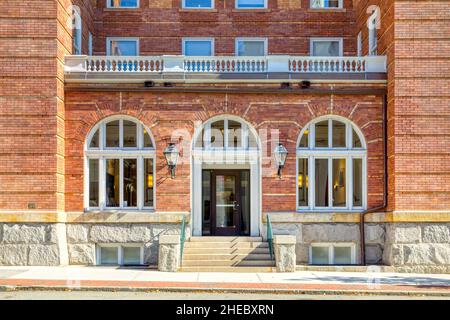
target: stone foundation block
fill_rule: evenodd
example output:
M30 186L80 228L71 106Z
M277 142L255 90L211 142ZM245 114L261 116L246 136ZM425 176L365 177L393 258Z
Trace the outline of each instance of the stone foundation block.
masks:
M303 242L307 243L316 242L358 242L360 235L359 229L359 225L355 224L348 224L338 223L336 224L303 224Z
M404 258L404 264L409 265L450 265L450 244L409 244L403 246Z
M3 236L2 242L6 244L43 244L52 237L45 235L49 229L45 225L41 224L31 225L33 224L3 224Z
M365 242L369 244L369 243L374 244L383 244L385 240L385 232L384 228L380 225L367 225L366 223L365 228Z
M398 244L399 243L419 243L421 240L421 230L420 225L416 224L405 224L395 223L387 225L386 234L386 242Z
M382 262L383 255L383 251L381 246L377 244L373 245L366 245L365 252L366 263L371 264L378 264Z
M90 232L90 241L96 243L119 243L140 242L144 243L150 240L150 228L146 226L140 225L128 224L130 225L92 225Z
M67 227L67 239L68 243L87 243L89 239L89 227L88 225L80 224L68 224Z
M69 260L70 265L95 265L96 261L95 260L95 244L69 244L68 246Z
M60 255L59 250L57 245L30 245L29 248L28 265L37 266L56 266L60 265Z
M23 245L5 244L0 246L0 265L11 265L9 266L27 265L28 261L28 245Z
M296 237L291 235L275 235L273 240L275 257L276 263L276 268L277 272L295 272L296 264Z
M422 241L426 243L443 243L450 244L450 225L446 224L442 224L440 225L426 225L423 227L422 238L423 236Z
M177 272L180 265L180 239L179 235L161 235L159 239L158 271L169 272Z

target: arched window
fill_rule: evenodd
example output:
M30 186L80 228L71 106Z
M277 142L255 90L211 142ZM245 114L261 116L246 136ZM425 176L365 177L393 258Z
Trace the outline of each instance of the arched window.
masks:
M155 165L155 151L153 139L148 129L136 119L125 116L114 116L106 119L96 125L89 134L86 143L85 153L86 157L85 178L85 209L109 210L132 209L136 210L153 209L155 205L154 201L155 197L154 179Z
M327 211L334 210L353 211L363 210L366 206L366 146L360 130L349 121L344 118L336 116L324 116L314 120L304 127L299 137L297 148L297 204L298 210L320 210Z
M231 116L219 116L205 123L201 132L195 138L194 148L213 149L255 149L258 147L256 135L252 128L239 118Z

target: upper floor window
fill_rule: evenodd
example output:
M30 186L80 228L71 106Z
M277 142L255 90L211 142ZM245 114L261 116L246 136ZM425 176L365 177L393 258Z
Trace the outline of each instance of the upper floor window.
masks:
M342 38L314 38L310 40L310 51L312 56L343 56L343 47Z
M106 7L111 8L138 8L139 6L139 0L107 0L108 6Z
M183 41L183 46L182 50L184 55L189 56L210 56L214 55L214 40L211 38L184 38Z
M155 152L154 143L147 128L134 118L123 116L113 116L97 124L91 131L86 141L85 194L85 208L101 210L108 209L134 209L138 210L154 208L155 188L154 190Z
M91 56L93 55L93 36L91 32L89 32L88 45L88 55Z
M214 8L214 0L182 0L182 7L184 8L203 9L210 9Z
M362 56L362 35L361 31L360 31L357 36L357 56Z
M368 32L369 40L368 38L369 50L369 55L377 55L377 31L376 27L369 27Z
M267 0L236 0L236 8L241 9L263 9L267 8Z
M72 12L73 37L73 53L76 55L81 55L82 53L82 22L80 14L77 9L73 9Z
M343 8L343 0L311 0L310 3L310 7L316 9L336 9Z
M135 38L107 38L107 55L116 56L139 56L139 40Z
M366 148L362 133L349 121L340 117L325 116L314 120L305 127L300 134L297 149L297 205L299 210L363 210L366 206Z
M235 45L236 47L236 56L262 56L267 55L267 39L263 38L238 38Z

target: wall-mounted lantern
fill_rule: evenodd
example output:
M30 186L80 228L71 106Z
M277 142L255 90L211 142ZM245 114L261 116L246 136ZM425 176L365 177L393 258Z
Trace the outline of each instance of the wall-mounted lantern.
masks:
M278 175L281 179L281 171L283 168L285 164L288 152L286 148L280 143L275 149L274 151L274 155L278 169Z
M175 167L176 169L179 154L179 150L177 148L174 143L169 143L168 147L163 152L167 162L167 164L171 172L171 178L174 179L175 177Z

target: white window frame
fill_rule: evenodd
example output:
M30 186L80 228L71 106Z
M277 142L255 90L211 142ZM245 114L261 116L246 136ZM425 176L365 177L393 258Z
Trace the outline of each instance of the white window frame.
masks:
M306 125L301 131L297 141L296 158L296 200L297 212L334 212L338 211L345 212L363 212L367 207L367 147L361 130L348 120L339 116L323 116L315 119ZM332 163L332 159L346 159L346 170L345 174L346 184L346 207L333 207L333 197L332 174L333 170ZM328 207L315 206L315 159L328 159ZM308 159L308 206L299 206L299 189L298 180L299 170L298 159ZM353 206L353 159L361 159L362 163L362 197L361 206ZM332 120L344 123L346 127L346 147L332 147ZM328 120L328 147L315 147L315 124L324 120ZM308 141L308 147L299 147L301 139L305 130L309 130ZM362 147L360 148L353 148L353 129L358 134Z
M313 48L314 42L339 42L339 56L343 56L343 38L339 37L313 37L315 38L310 38L310 56L314 56L313 53Z
M111 41L135 41L136 43L136 55L139 56L140 54L140 49L139 51L140 43L140 39L136 37L107 37L106 40L106 52L107 56L111 56Z
M79 30L79 34L78 32L79 37L73 37L73 50L75 55L81 55L82 53L82 41L83 37L82 32L83 31L82 26L82 19L78 11L79 10L74 9L73 12L75 20L74 29L72 30Z
M239 0L235 0L235 9L244 10L260 10L267 9L268 7L268 0L264 0L264 7L239 7Z
M182 0L182 8L185 9L199 10L203 10L214 9L215 7L215 0L211 0L211 6L209 7L191 7L186 5L186 0Z
M351 249L351 264L356 264L356 247L355 243L344 242L340 243L327 243L320 242L316 243L311 243L309 247L309 259L308 264L311 265L319 265L317 264L312 264L312 248L315 247L327 247L328 249L328 255L329 265L335 265L335 261L334 250L335 247L350 247Z
M153 181L156 182L156 157L155 142L150 130L134 118L125 116L112 116L97 124L89 133L85 143L84 188L84 211L122 211L145 212L154 212L156 207L156 184L153 185L153 207L145 206L145 198L144 159L153 159ZM136 159L137 168L136 172L137 178L137 192L136 196L137 202L137 207L125 207L123 197L123 159ZM119 207L106 207L106 159L119 159L119 189ZM95 207L90 207L89 202L90 197L89 190L89 160L94 159L99 160L98 176L99 184L99 193L98 198L99 206ZM126 120L136 123L137 129L137 147L123 147L123 121ZM119 134L120 144L118 148L110 147L106 147L106 123L119 120ZM89 148L90 140L99 129L99 148ZM146 130L152 143L152 148L148 147L144 148L144 129Z
M140 4L139 2L141 1L137 0L136 1L136 6L118 6L120 7L111 6L110 1L110 0L105 1L107 2L107 8L110 9L134 9L139 8Z
M360 30L357 35L357 55L358 57L362 56L362 33Z
M215 54L215 45L214 38L208 37L190 37L186 38L182 38L182 55L185 55L186 43L187 42L203 42L208 41L210 42L211 50L211 56L214 56Z
M267 56L268 54L268 39L266 38L258 38L252 37L248 38L244 37L240 37L235 39L235 56L239 56L238 53L239 42L242 41L255 42L259 42L263 41L264 43L264 56Z
M126 247L136 248L140 248L140 265L144 265L144 246L141 244L137 244L125 243L127 244L119 243L100 243L96 245L96 265L103 266L113 266L115 265L114 264L109 265L101 263L101 248L105 247L110 248L116 248L118 260L116 265L123 266L124 266L123 261L123 248Z
M338 6L337 8L333 7L324 7L326 6L320 7L313 7L313 1L315 0L310 0L310 9L317 10L334 10L343 9L343 0L339 0Z

